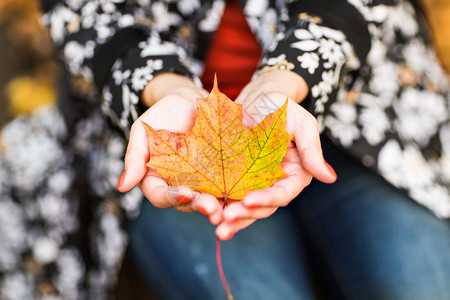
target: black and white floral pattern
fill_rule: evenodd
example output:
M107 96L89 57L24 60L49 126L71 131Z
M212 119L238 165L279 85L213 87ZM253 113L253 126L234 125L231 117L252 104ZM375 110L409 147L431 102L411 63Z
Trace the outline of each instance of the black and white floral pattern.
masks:
M132 218L138 214L142 196L137 189L123 196L115 191L114 187L123 167L124 142L122 136L109 130L106 121L97 110L78 123L78 133L71 137L60 113L53 107L44 107L29 117L18 118L3 129L1 139L2 150L1 154L0 221L0 234L2 241L0 245L0 299L109 299L109 289L114 282L127 242L127 235L123 228L123 217ZM90 217L95 219L87 229L85 223Z
M0 148L0 299L109 299L127 243L127 235L124 225L138 214L142 196L138 189L120 195L114 188L122 170L126 139L130 125L141 113L140 95L147 82L161 72L176 72L190 77L200 85L201 61L210 38L218 25L226 2L219 0L152 1L148 0L65 0L55 6L43 18L66 64L74 90L70 103L86 113L74 117L64 109L44 108L27 117L16 119L2 130ZM450 138L448 81L424 35L423 26L411 3L405 0L388 1L348 0L361 14L368 23L372 46L366 61L360 61L346 35L338 28L333 28L322 18L300 11L288 11L293 1L243 0L243 8L250 26L257 36L264 50L258 73L273 69L286 69L300 74L310 86L309 102L323 132L395 186L408 191L410 196L442 217L450 217ZM130 28L138 30L146 37L115 59L104 86L96 86L94 60L97 49L109 43L120 31Z

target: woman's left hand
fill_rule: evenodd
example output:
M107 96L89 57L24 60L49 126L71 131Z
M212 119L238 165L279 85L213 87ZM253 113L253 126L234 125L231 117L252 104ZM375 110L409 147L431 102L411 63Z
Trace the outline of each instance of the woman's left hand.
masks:
M315 117L298 104L304 99L308 92L308 88L305 81L298 75L289 71L277 71L265 72L248 84L236 100L243 105L244 122L247 126L251 127L262 121L265 116L282 106L288 98L287 115L287 131L294 136L293 141L289 143L286 154L281 162L281 166L286 175L285 177L270 187L250 193L241 201L230 203L223 212L223 220L216 229L216 235L221 239L225 240L230 238L237 232L259 219L266 218L273 214L278 208L288 205L311 181L313 177L325 183L333 183L336 179L336 174L330 165L324 160L320 143L318 124Z

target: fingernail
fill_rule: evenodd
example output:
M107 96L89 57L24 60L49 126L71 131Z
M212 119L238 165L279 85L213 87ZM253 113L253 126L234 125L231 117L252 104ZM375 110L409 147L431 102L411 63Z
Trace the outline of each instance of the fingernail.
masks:
M178 195L176 199L178 203L183 204L188 203L192 201L192 198L188 197L184 195Z
M241 217L237 216L233 217L233 218L228 221L230 222L236 222L241 220Z
M261 206L257 203L250 203L248 204L244 202L244 204L243 202L244 206L250 209L254 209L259 207Z
M258 203L258 199L255 198L257 197L250 197L243 200L242 203L246 208L252 209L260 207L260 203Z
M208 216L211 214L203 207L199 207L198 210L200 213L206 216Z
M124 182L125 177L127 170L124 170L120 176L118 181L117 188L118 189L120 189L122 186Z
M335 178L337 178L337 175L335 171L331 165L326 162L325 163L325 164L330 174Z

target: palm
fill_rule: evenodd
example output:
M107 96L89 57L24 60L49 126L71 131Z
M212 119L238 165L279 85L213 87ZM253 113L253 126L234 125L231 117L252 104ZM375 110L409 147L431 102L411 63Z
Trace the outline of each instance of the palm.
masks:
M143 114L141 116L138 120L142 121L146 123L156 130L160 129L164 129L176 132L185 132L190 130L194 124L196 116L196 108L193 102L179 95L171 95L163 98L154 105ZM140 137L146 140L146 137Z

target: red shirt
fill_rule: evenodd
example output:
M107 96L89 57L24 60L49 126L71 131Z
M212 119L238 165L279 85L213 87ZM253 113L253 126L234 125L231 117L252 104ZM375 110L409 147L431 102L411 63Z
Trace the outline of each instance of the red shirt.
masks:
M242 89L250 80L258 66L261 56L261 49L260 45L251 31L245 18L242 7L237 0L232 0L227 2L220 24L213 38L205 60L205 70L202 77L202 81L206 90L211 90L213 83L214 74L217 74L219 89L233 100L237 97Z

